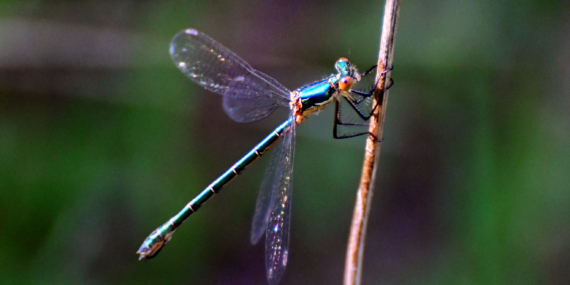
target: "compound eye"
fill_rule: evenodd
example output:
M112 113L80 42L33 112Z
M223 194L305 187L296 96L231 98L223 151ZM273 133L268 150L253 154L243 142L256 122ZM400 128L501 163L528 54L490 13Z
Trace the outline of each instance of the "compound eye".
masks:
M350 65L349 61L345 57L338 59L336 63L335 62L335 67L339 73L344 73L346 74L348 69Z
M341 78L339 82L339 89L342 90L347 90L351 88L354 82L353 78L350 76L345 76Z
M342 57L337 60L336 64L340 64L344 65L348 63L349 62L347 58Z

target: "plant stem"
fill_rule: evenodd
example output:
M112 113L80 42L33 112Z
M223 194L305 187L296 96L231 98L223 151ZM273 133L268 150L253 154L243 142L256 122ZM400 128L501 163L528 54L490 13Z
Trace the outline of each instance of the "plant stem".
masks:
M385 89L380 108L376 108L370 120L369 132L375 136L369 136L366 142L365 153L361 180L357 195L350 232L345 265L344 280L343 285L359 285L361 278L362 260L368 216L374 185L381 145L374 137L382 139L383 129L388 99L388 90ZM390 79L390 72L383 74L382 72L392 66L396 31L401 0L387 0L384 12L383 26L379 52L377 74L377 85L375 91L375 97L373 107L378 103L379 96Z

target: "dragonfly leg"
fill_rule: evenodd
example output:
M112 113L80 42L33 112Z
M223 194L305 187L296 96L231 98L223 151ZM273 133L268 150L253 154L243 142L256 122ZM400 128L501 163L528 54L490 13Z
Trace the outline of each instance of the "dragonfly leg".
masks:
M365 92L357 90L349 90L349 92L357 94L363 97L361 99L347 100L350 104L357 112L361 117L362 119L367 120L368 120L377 107L380 105L383 100L383 98L384 92L393 86L394 82L392 78L390 78L390 84L387 86L385 86L380 95L380 99L379 97L375 106L374 106L368 115L364 115L355 105L355 104L359 104L364 100L369 97L373 95L374 91L374 88L368 92ZM393 66L392 68L383 72L384 73L385 73L393 69ZM378 80L374 86L378 86L376 85L380 82Z
M393 85L393 81L392 79L390 85L381 92L380 97L379 97L377 102L370 112L368 114L364 114L356 105L360 104L366 97L363 98L359 100L352 100L346 97L345 98L350 105L357 113L363 120L368 121L371 116L375 110L381 103L383 99L384 92Z
M333 130L333 138L338 139L343 139L356 137L364 135L369 135L373 137L376 141L381 142L382 142L382 139L378 139L375 135L370 132L363 132L347 135L339 135L338 132L338 127L339 125L348 126L366 126L369 124L365 123L350 123L341 121L339 105L340 103L339 101L335 101L335 114ZM351 103L348 99L347 101ZM370 116L367 117L370 118Z
M374 89L368 92L365 92L357 90L349 90L349 92L357 94L363 96L361 99L356 99L352 100L345 97L351 106L359 115L363 120L367 121L375 110L381 103L383 99L384 92L393 86L394 82L392 78L390 78L390 84L383 89L377 102L368 115L366 115L355 105L359 104L365 99L373 95L374 91ZM378 83L378 81L375 85L375 87ZM385 71L386 72L390 70Z
M362 99L357 100L353 101L358 104L365 99L373 95L374 91L374 88L371 88L373 89L367 92L358 90L350 89L349 92L359 95L363 97ZM394 83L393 79L391 77L390 79L390 84L383 89L385 90L389 90L387 89L391 88ZM378 83L378 80L375 85L374 85L375 87Z
M359 75L361 75L361 77L367 76L366 75L368 74L373 70L377 68L377 65L375 65L373 66L363 73ZM384 74L394 69L393 65L391 68L387 69L386 70L381 73Z
M374 111L379 104L377 103L373 109L371 110L369 114L364 114L364 112L359 109L356 105L360 103L354 102L349 99L345 97L346 100L353 109L355 110L362 120L367 121L368 121ZM379 101L380 103L382 98L382 96Z
M390 84L387 86L385 86L381 93L376 105L372 109L369 114L364 114L356 105L360 104L363 100L373 95L374 93L374 89L378 84L380 79L375 83L374 87L368 92L361 91L357 90L349 90L349 92L362 96L362 99L349 99L348 97L344 97L350 105L364 121L368 121L374 112L377 107L381 104L383 97L385 91L389 89L393 85L394 81L390 78ZM355 137L365 135L370 135L375 138L376 141L380 142L384 139L379 139L373 134L369 132L363 132L347 135L338 135L338 125L349 126L365 126L369 124L365 123L353 123L343 122L340 116L339 101L335 101L335 115L333 131L333 137L336 139L342 139ZM377 67L375 65L368 70L360 76L365 76ZM388 69L383 71L381 75L383 75L393 70L393 66Z
M363 73L359 75L362 77L364 77L377 67L377 65L375 65L373 66Z
M380 78L376 81L373 87L370 91L366 92L358 90L350 89L349 92L357 94L364 97L355 103L359 103L367 97L368 97L372 96L376 87L380 81L382 75L386 74L394 69L393 65L391 68L385 70L380 74ZM374 66L360 75L363 77L370 73L373 69L377 67L378 66ZM388 87L383 88L386 90L390 88L393 84L393 80L391 78L391 82Z

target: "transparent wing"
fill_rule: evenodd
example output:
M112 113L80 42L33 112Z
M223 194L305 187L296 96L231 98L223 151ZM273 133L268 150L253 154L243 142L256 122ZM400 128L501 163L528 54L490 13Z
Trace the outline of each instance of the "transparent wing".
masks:
M278 171L279 163L282 155L284 139L280 139L274 148L268 165L266 168L257 198L255 211L252 223L252 227L250 240L252 244L257 244L267 229L267 225L273 206L271 206L274 182L278 179L280 174Z
M288 261L291 208L293 170L293 166L295 143L295 124L293 119L290 128L284 133L281 154L276 172L275 179L269 205L270 216L266 228L266 268L268 281L270 285L278 284L282 277Z
M243 98L224 96L223 101L223 106L226 114L234 120L241 123L247 123L260 120L270 115L276 108L280 106L276 101L264 98Z
M170 44L170 55L176 66L188 77L207 90L224 95L224 107L229 116L240 122L250 122L266 117L278 106L289 107L290 91L274 79L265 74L254 69L246 62L228 49L208 36L194 29L187 29L176 34Z

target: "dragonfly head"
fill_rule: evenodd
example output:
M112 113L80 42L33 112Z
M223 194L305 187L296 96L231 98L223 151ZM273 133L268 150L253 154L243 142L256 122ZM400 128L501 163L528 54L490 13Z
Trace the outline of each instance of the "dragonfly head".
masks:
M335 64L335 67L340 74L344 75L348 75L350 72L351 67L352 67L350 62L347 58L341 57L343 58L339 58Z
M341 57L343 58L338 59L336 63L335 62L335 67L339 73L337 79L338 77L338 84L340 90L347 90L351 88L354 83L360 81L360 75L357 70L355 66L353 66L347 58Z

